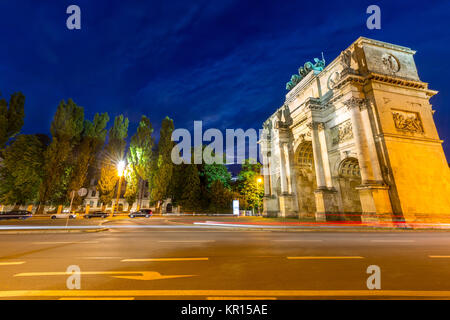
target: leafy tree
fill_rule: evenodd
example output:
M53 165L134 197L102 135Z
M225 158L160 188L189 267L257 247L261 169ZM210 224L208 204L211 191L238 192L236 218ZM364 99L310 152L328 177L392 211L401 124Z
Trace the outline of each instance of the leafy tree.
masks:
M195 164L190 164L186 166L184 177L184 188L181 201L180 201L182 206L184 210L189 211L197 211L200 209L200 205L201 187L199 175L197 167Z
M167 198L170 192L169 186L171 182L173 170L173 163L171 157L172 150L175 144L171 139L171 136L174 129L173 119L166 117L162 122L160 133L160 138L158 144L158 156L156 165L153 167L154 171L152 174L152 188L151 192L153 201L162 201Z
M201 176L205 178L205 182L208 188L209 189L213 183L213 182L218 181L222 182L221 183L224 187L229 189L230 187L231 174L228 171L225 165L221 164L214 163L212 164L204 164L200 173Z
M23 205L33 202L37 199L39 187L42 180L43 155L46 147L40 140L38 136L34 135L19 135L10 146L5 149L3 162L0 168L0 203L10 204Z
M116 183L117 185L118 180L117 165L112 162L104 162L100 170L100 178L97 185L97 188L100 192L100 200L104 206L110 202L114 198L114 194Z
M104 205L108 203L113 199L115 187L118 181L117 164L124 159L124 155L126 144L126 140L128 129L129 120L121 115L115 118L114 124L109 131L108 140L101 162L100 178L97 187L100 192L100 200Z
M220 180L216 180L211 184L210 191L210 204L209 209L213 212L227 212L231 211L233 196L232 191L227 188L224 185Z
M144 181L148 181L151 179L153 155L152 149L154 145L154 140L152 136L153 128L150 121L146 116L142 116L142 117L136 132L131 139L130 146L127 158L129 166L130 166L138 180L137 190L140 205L143 194L143 190Z
M10 99L9 106L5 99L0 99L0 149L3 149L10 139L18 133L19 133L23 125L24 121L24 108L25 98L23 94L19 92L12 94Z
M107 133L106 126L109 120L109 117L107 113L100 114L95 114L93 122L85 119L83 130L81 137L81 141L74 149L72 158L73 160L73 169L71 172L71 177L68 190L69 195L73 191L77 191L85 184L89 168L94 164L105 141L106 135ZM79 196L75 192L74 205L80 202Z
M137 175L136 174L135 170L129 169L130 170L126 170L125 174L126 186L126 190L124 196L129 206L132 206L135 201L136 201L138 189L138 182L139 180Z
M246 206L241 206L245 209L257 209L261 207L262 203L262 199L264 194L264 190L263 183L258 183L258 178L260 175L261 164L259 163L251 164L247 158L242 165L242 169L238 176L239 184L239 191L243 199L243 203Z
M45 152L43 169L44 173L43 181L40 186L39 193L40 204L44 205L50 200L56 203L61 204L67 200L67 190L70 180L72 170L71 157L73 149L79 141L83 129L84 111L82 107L77 106L70 98L66 104L64 100L60 102L51 125L52 142ZM41 205L39 212L44 210Z

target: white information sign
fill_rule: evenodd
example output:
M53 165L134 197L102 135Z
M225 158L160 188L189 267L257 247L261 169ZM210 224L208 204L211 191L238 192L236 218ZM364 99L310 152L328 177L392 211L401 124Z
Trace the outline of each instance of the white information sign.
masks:
M239 200L233 200L233 215L239 216Z

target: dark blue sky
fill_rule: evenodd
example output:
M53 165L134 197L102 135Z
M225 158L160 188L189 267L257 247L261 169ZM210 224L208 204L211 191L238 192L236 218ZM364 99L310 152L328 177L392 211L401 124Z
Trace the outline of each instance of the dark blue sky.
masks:
M282 104L286 93L285 84L300 65L323 52L328 63L361 35L417 49L415 58L420 78L440 93L432 99L437 127L448 157L450 153L450 80L450 1L283 1L163 1L96 1L0 0L0 90L6 98L15 91L22 91L26 97L25 133L48 132L53 114L60 100L70 98L85 108L86 115L91 118L95 112L109 111L110 117L122 113L129 117L131 136L142 113L148 115L157 129L163 117L167 115L174 119L176 127L191 128L194 120L203 120L206 127L225 128L260 128L262 122ZM66 29L66 7L74 3L81 7L82 28L79 32ZM382 30L368 30L366 26L366 7L374 3L381 7Z

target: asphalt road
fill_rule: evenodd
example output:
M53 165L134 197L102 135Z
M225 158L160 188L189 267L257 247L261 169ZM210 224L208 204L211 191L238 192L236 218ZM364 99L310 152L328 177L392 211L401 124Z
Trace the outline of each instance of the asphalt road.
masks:
M154 228L120 228L99 232L59 233L28 233L0 234L0 299L70 299L77 298L154 299L290 299L407 298L450 299L450 233L441 231L369 232L324 232L308 231L294 232L239 230L212 228L186 229L164 218L140 219L122 219L109 220L97 219L86 222L76 221L82 224L110 224L128 226L159 226ZM366 282L370 275L366 272L369 265L378 265L381 271L381 290L368 290ZM68 290L66 269L70 266L79 266L81 289Z

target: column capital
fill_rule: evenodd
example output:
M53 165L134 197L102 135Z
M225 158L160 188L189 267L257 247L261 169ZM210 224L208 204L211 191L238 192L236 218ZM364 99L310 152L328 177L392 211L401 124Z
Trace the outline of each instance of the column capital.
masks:
M324 128L324 122L315 121L311 121L311 122L307 124L307 127L311 130L317 130L315 129L323 130Z
M361 98L354 97L352 96L351 98L343 102L343 104L348 108L346 109L350 110L357 107L361 110L367 108L368 100L369 99Z

